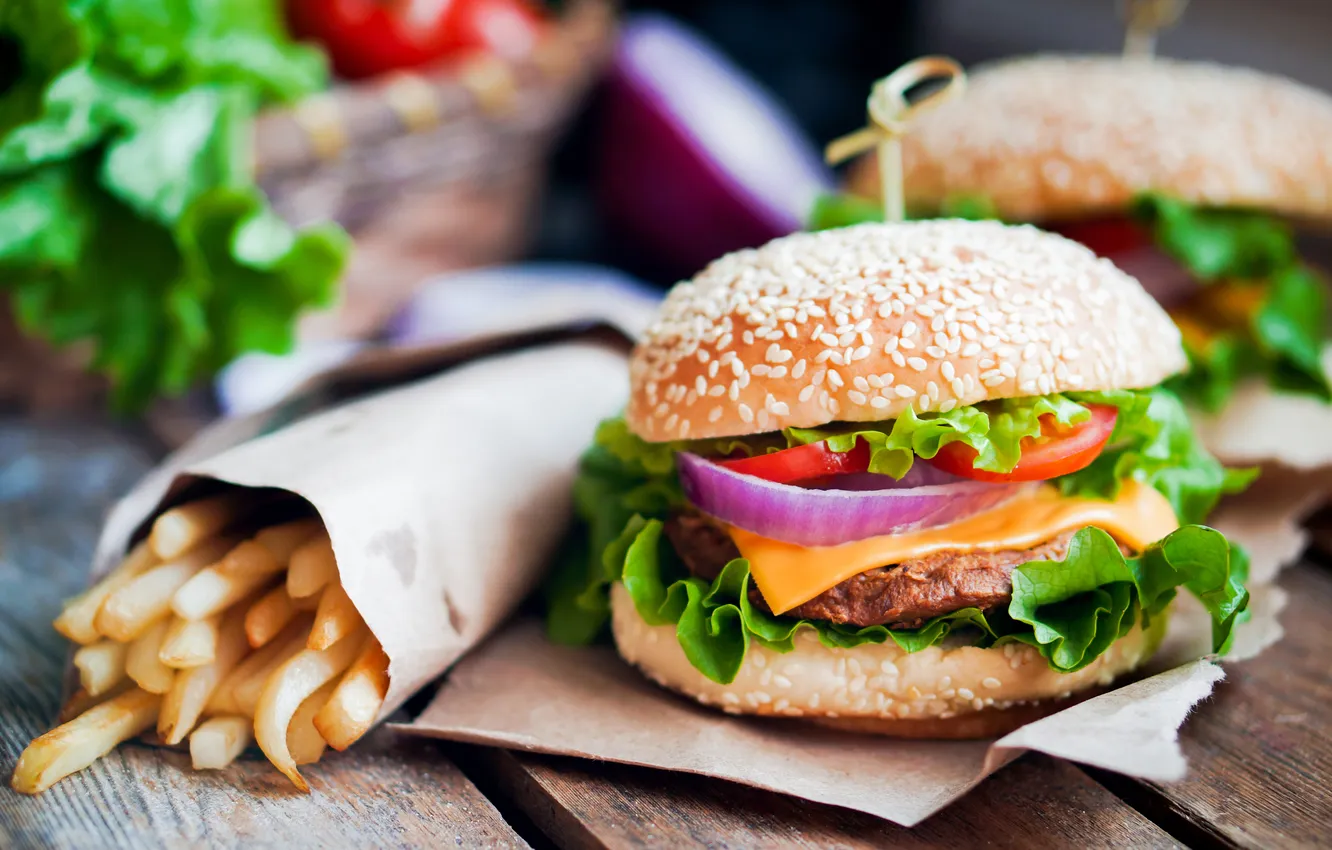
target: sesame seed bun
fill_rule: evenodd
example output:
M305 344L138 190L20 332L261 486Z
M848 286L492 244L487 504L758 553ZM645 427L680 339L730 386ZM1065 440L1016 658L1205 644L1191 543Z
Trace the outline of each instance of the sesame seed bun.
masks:
M966 95L918 118L904 144L905 189L909 206L928 214L950 196L981 193L994 203L1001 218L1041 222L1121 211L1139 191L1156 190L1199 205L1256 208L1298 218L1332 220L1332 96L1283 78L1245 69L1161 59L1147 62L1108 57L1038 56L983 66L971 73ZM877 197L877 173L871 162L852 173L852 191Z
M1086 667L1072 674L1057 673L1031 646L1016 643L994 648L936 646L908 654L891 642L838 650L824 647L810 629L797 632L794 650L784 654L752 643L736 680L726 685L710 680L690 664L679 644L673 625L650 626L638 615L626 590L618 583L612 586L612 628L619 654L658 684L728 713L798 718L851 731L915 738L982 738L998 736L1086 697L1145 663L1158 647L1166 629L1167 617L1157 617L1148 630L1137 626Z
M876 421L896 418L910 408L922 413L1009 397L1154 386L1185 367L1186 359L1175 324L1135 280L1078 243L1029 227L987 222L938 220L890 224L871 224L779 238L762 247L728 254L673 289L630 359L631 393L626 415L629 426L646 441L663 441L759 433L789 427L816 427L835 421Z

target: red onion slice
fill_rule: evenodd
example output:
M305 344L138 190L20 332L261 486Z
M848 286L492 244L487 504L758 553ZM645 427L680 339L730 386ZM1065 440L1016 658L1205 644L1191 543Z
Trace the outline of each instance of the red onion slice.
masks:
M815 199L836 185L818 149L776 99L699 34L663 14L645 13L630 16L621 28L614 65L606 90L597 182L600 199L609 222L642 253L679 274L690 274L726 252L759 245L802 228Z
M959 479L943 484L886 488L875 490L819 490L774 483L752 476L735 473L691 453L677 455L680 478L686 496L699 510L729 524L766 537L809 547L833 546L881 535L900 534L946 525L996 507L1038 484L995 484Z

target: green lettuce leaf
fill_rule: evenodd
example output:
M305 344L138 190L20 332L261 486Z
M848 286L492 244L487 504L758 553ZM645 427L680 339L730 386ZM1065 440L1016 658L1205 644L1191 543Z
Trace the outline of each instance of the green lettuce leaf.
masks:
M1320 354L1330 339L1326 283L1300 259L1291 226L1276 218L1255 211L1201 208L1160 194L1148 193L1136 198L1131 212L1151 228L1156 243L1205 283L1224 281L1263 288L1263 299L1246 327L1220 330L1220 338L1209 343L1206 351L1189 350L1193 373L1172 384L1190 400L1212 411L1220 408L1229 397L1239 376L1262 373L1276 389L1313 395L1332 404L1332 382L1323 367Z
M1232 547L1221 533L1199 525L1185 525L1146 550L1140 557L1125 559L1108 533L1096 528L1083 528L1074 535L1064 561L1029 562L1013 571L1013 597L1007 612L1014 621L1031 626L1030 634L1019 630L1004 637L1037 647L1053 669L1068 673L1086 666L1139 622L1146 628L1163 613L1181 586L1197 596L1212 617L1213 651L1220 652L1227 646L1236 619L1247 606L1248 594L1243 588L1244 558L1232 556Z
M59 77L78 62L89 49L90 36L81 20L82 2L65 3L48 0L6 0L0 7L0 54L4 64L3 93L0 97L0 139L16 128L36 119L42 114L47 91Z
M1007 399L978 406L959 407L947 412L916 413L909 408L898 419L880 424L854 424L833 428L787 429L783 432L790 444L799 445L826 440L833 451L851 451L860 440L872 447L869 471L900 479L909 471L917 457L931 459L948 443L961 442L977 450L975 468L996 472L1010 472L1020 459L1020 440L1041 434L1040 417L1049 415L1062 426L1084 422L1092 415L1086 407L1062 394Z
M1288 226L1273 217L1245 210L1203 208L1157 193L1145 193L1135 198L1131 212L1135 218L1150 226L1158 246L1179 261L1201 280L1210 282L1226 278L1252 279L1264 277L1288 265L1297 258L1292 232Z
M1115 430L1102 453L1086 468L1052 480L1064 494L1109 499L1116 497L1122 482L1131 478L1156 489L1168 499L1182 525L1200 523L1208 516L1222 495L1240 492L1259 474L1257 469L1234 470L1226 468L1208 452L1196 434L1180 399L1168 390L1159 387L1144 391L1116 391L1072 394L1074 399L1085 403L1112 404L1119 409Z
M576 596L567 592L552 608L547 631L555 641L586 643L604 626L609 584L619 579L643 620L652 625L674 625L680 646L693 666L713 681L729 684L738 674L751 640L781 653L793 650L796 632L809 628L826 647L845 648L891 640L908 653L939 644L956 632L983 647L1018 641L1035 647L1054 670L1072 672L1085 667L1139 622L1158 639L1165 622L1160 616L1182 586L1199 598L1212 616L1214 651L1222 651L1248 599L1242 585L1242 569L1222 534L1201 526L1183 526L1135 559L1125 559L1107 533L1090 527L1076 533L1064 561L1031 562L1015 569L1013 598L1008 610L987 614L973 607L936 617L916 629L899 630L878 626L859 628L766 613L752 604L750 566L743 558L730 561L712 583L687 574L662 532L663 522L634 515L606 554L602 572ZM593 630L581 615L593 608L602 618ZM570 582L570 572L559 581Z
M10 269L12 258L41 259L40 274L19 275L8 281L20 326L62 344L89 337L99 340L93 364L113 378L115 406L126 411L139 408L159 392L179 392L247 350L281 351L290 345L292 320L304 305L328 302L347 249L345 236L335 228L312 228L294 235L285 224L265 217L264 199L254 190L216 190L198 198L170 230L130 209L96 182L94 160L87 157L47 166L23 180L0 181L0 218L22 225L0 234L0 270ZM236 235L258 228L287 228L286 246L260 266L235 250Z
M1209 412L1216 412L1222 409L1233 394L1241 379L1261 370L1261 355L1243 335L1225 331L1213 337L1201 348L1185 340L1184 347L1190 364L1187 372L1172 377L1165 385L1174 393Z
M1325 284L1310 268L1300 265L1291 265L1272 273L1267 279L1266 297L1252 320L1252 332L1258 349L1272 365L1271 380L1277 389L1314 395L1332 404L1332 384L1322 365L1322 351L1328 340L1328 302Z
M17 0L0 8L0 51L13 50L19 79L0 93L0 221L0 284L7 288L22 328L60 345L90 339L93 366L111 376L117 408L136 410L161 393L179 393L246 351L282 352L291 345L293 320L304 309L329 303L350 244L339 228L324 224L296 232L273 214L250 174L249 150L255 110L267 101L294 99L325 84L324 62L318 53L285 37L277 0L76 0L48 3Z
M818 195L808 216L807 229L813 231L832 229L870 222L883 222L883 207L878 201L846 193Z
M807 229L813 231L830 229L883 220L883 205L877 201L847 193L822 194L816 198L808 218ZM945 199L936 217L975 220L999 219L992 201L982 195L956 195ZM908 218L931 218L936 216L913 215Z

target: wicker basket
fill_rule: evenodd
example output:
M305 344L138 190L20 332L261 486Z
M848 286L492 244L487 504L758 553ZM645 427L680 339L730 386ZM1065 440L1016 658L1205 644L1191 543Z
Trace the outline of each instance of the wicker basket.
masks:
M513 62L479 54L424 74L405 73L334 88L286 109L269 110L257 119L254 151L257 180L281 216L298 225L331 218L343 225L357 241L336 308L304 319L300 331L302 338L374 335L428 274L513 259L523 249L550 147L608 58L613 38L612 0L573 0L528 57ZM0 405L11 410L52 411L101 407L105 402L105 382L82 372L87 353L76 347L60 352L18 333L6 308L0 308Z

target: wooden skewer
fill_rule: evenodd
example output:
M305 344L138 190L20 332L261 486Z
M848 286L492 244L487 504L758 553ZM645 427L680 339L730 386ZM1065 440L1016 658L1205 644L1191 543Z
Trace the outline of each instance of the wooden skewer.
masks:
M867 103L869 118L868 126L833 141L826 148L825 157L829 164L836 164L874 148L877 152L885 221L901 221L905 219L903 172L900 141L912 119L923 111L936 107L961 94L965 88L965 72L958 63L948 57L931 56L915 59L874 84ZM910 90L930 80L943 80L945 85L912 102L907 95Z

